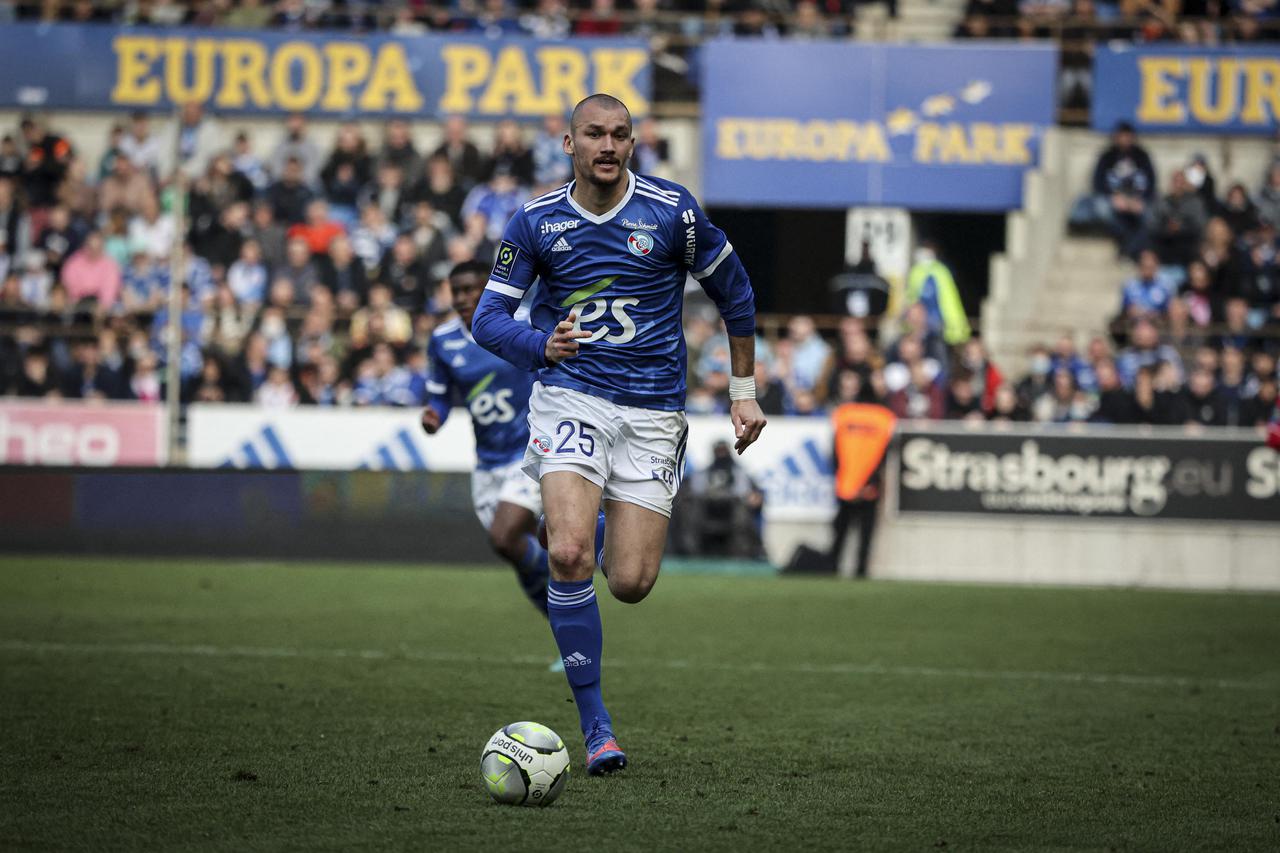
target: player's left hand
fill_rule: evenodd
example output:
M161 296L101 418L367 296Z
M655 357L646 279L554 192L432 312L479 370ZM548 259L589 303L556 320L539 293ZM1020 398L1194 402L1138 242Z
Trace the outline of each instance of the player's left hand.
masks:
M731 403L731 418L737 439L735 445L736 452L741 455L745 449L758 439L767 422L765 417L757 401L752 399L746 400L736 400Z
M422 413L420 423L422 428L427 435L434 435L441 425L441 419L439 413L431 407L426 407Z

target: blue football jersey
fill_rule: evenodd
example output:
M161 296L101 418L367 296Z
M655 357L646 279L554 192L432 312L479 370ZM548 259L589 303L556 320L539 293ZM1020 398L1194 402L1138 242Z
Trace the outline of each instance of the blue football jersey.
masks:
M691 273L716 303L732 336L754 335L754 297L748 277L725 235L709 221L690 193L677 184L628 172L626 193L614 209L598 216L579 206L572 196L573 183L524 204L508 224L488 283L473 320L474 337L483 346L519 366L539 370L542 383L579 390L624 405L671 411L684 409L687 353L681 324L685 278ZM555 325L575 312L579 329L590 332L576 356L548 368L544 346ZM530 328L515 322L511 316L536 280L541 283L533 299Z
M426 386L429 396L428 405L439 413L443 424L454 401L458 401L469 409L474 429L478 468L485 469L503 466L522 457L528 438L528 400L537 374L513 365L477 345L460 320L455 318L436 328L428 345L430 375Z

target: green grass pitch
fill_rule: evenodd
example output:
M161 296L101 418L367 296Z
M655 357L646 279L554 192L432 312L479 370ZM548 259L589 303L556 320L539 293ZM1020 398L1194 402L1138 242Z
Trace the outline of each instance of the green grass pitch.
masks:
M0 563L0 849L7 850L588 850L1280 850L1280 596L668 576L639 607L603 600L606 696L633 766L617 777L588 779L567 685L545 667L555 655L549 632L504 570L484 569L6 557ZM561 801L540 811L492 805L479 778L479 751L494 729L522 718L550 724L570 743L574 770Z

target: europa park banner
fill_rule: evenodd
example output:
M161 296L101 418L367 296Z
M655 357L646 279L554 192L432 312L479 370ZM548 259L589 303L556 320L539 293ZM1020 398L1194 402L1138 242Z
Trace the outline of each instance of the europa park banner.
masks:
M196 100L215 112L246 113L306 112L314 115L434 117L452 113L478 117L533 117L567 111L584 96L601 90L621 98L637 116L648 113L652 91L648 47L640 40L578 38L566 43L521 38L493 39L466 35L401 37L385 35L332 35L192 29L119 28L85 25L16 25L0 27L0 106L30 108L148 110Z
M1272 134L1280 123L1280 49L1271 48L1108 45L1099 48L1095 58L1095 78L1091 124L1098 130L1110 130L1118 121L1127 121L1143 132L1209 133L1216 134Z
M846 208L867 205L932 209L1000 211L1021 207L1022 176L1037 163L1042 134L1055 120L1056 47L990 44L932 46L794 42L768 43L725 40L708 43L703 50L702 122L705 202L724 205Z

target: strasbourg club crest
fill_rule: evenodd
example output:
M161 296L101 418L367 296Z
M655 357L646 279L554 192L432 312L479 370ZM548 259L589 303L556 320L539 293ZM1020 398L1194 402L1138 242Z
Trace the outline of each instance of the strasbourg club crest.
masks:
M627 245L630 252L635 255L640 256L646 256L651 252L654 246L654 240L652 235L646 231L642 230L633 230L627 238Z

